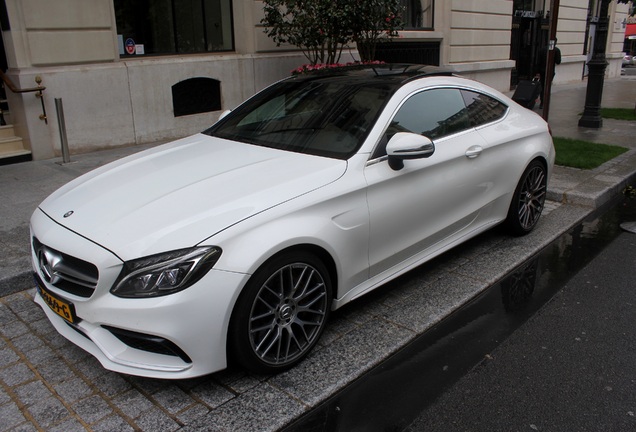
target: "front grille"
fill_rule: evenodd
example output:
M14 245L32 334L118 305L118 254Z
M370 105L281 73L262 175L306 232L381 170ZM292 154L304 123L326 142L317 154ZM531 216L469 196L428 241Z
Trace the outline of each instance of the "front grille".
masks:
M86 298L90 297L93 293L98 282L99 274L97 267L93 264L75 257L66 254L44 245L34 237L33 240L33 249L37 258L37 265L44 280L57 288L74 295Z
M103 325L102 327L110 332L125 344L133 348L154 353L179 357L186 363L191 363L192 361L186 353L174 343L164 338L157 336L145 334Z

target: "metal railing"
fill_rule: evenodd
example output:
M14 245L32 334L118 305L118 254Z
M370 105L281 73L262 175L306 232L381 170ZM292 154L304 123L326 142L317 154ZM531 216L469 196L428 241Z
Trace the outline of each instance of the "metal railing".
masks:
M44 124L48 124L48 120L43 96L43 91L47 88L41 85L42 81L41 77L39 75L35 77L35 82L37 83L37 87L27 88L20 88L16 87L9 77L0 69L0 76L6 88L7 88L14 93L20 94L23 93L35 93L35 95L41 102L42 110L42 114L38 117L46 123Z

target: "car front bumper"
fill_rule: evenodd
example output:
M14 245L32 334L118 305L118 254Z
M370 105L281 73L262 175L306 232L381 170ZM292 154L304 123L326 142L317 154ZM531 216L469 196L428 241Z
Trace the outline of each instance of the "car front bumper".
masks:
M99 270L99 281L93 294L87 298L74 295L46 282L36 252L32 246L33 268L39 288L34 300L42 307L51 323L60 334L97 358L105 368L113 371L139 376L170 379L185 379L208 374L223 369L227 366L226 345L227 331L232 309L241 288L247 280L248 275L211 269L197 284L177 293L161 297L142 299L130 299L117 297L111 294L110 290L123 264L110 252L72 232L59 226L40 211L36 211L31 222L31 233L40 243L71 256L79 257L96 265ZM41 292L42 288L62 302L72 305L76 319L72 324L52 309L44 299ZM156 349L156 341L175 347L182 355ZM131 339L122 335L142 336Z

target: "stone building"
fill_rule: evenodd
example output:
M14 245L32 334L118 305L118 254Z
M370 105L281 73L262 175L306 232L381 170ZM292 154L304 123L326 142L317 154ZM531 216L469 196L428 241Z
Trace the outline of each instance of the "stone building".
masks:
M61 154L61 141L55 100L63 103L70 154L107 148L174 139L200 131L215 121L223 110L232 108L257 91L283 77L307 60L292 46L277 47L265 34L260 22L263 14L260 0L0 0L0 25L2 29L0 64L5 72L6 99L2 107L7 126L0 126L0 155L6 161L52 158ZM541 46L547 44L550 0L403 0L405 28L397 39L380 47L377 56L387 61L437 64L506 91L533 72ZM581 81L585 76L585 65L590 51L598 0L560 0L558 42L564 61L557 69L556 82ZM609 76L619 76L627 5L611 3L610 32L608 43ZM346 51L345 61L355 60L357 53L352 49Z

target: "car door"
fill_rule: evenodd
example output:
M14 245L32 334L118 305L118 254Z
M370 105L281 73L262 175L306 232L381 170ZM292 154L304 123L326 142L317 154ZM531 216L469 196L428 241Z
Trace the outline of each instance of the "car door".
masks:
M481 153L485 145L482 137L472 126L464 100L459 89L440 88L419 92L408 97L397 111L389 125L380 147L365 168L365 176L368 186L368 203L370 215L370 242L369 257L371 278L409 259L417 259L444 246L464 230L469 229L484 204L484 197L490 186L491 175ZM389 166L382 146L397 132L411 132L424 135L431 139L435 146L434 154L426 159L405 160L403 169L395 170Z

